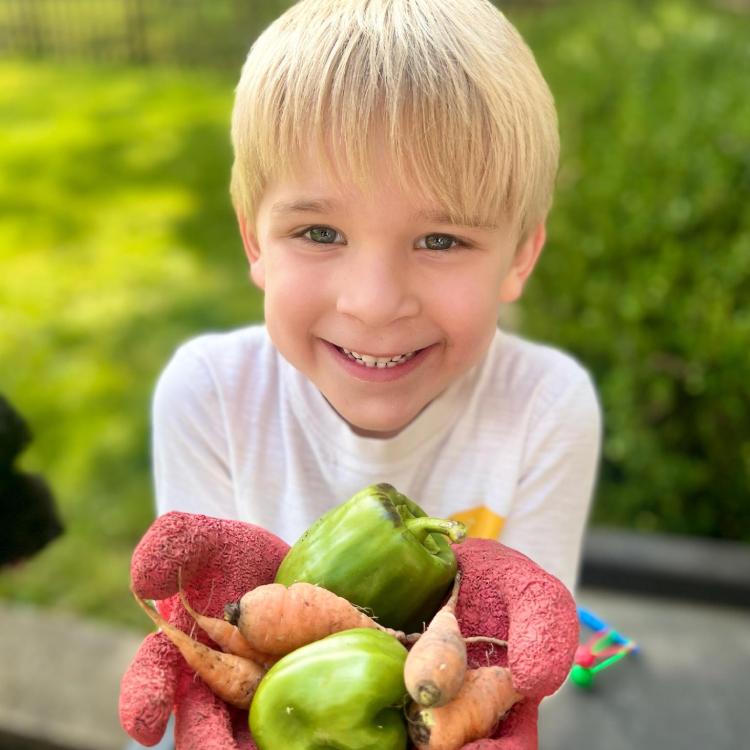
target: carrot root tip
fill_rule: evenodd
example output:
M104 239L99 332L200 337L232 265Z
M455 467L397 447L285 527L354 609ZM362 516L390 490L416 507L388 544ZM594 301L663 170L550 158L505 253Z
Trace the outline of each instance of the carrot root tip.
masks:
M224 619L233 625L237 625L240 618L241 609L239 602L234 602L224 605Z
M428 682L420 683L417 687L416 694L416 700L419 705L423 707L430 707L435 705L441 700L441 691L437 685L433 682L429 681Z
M431 711L427 710L419 710L418 706L413 706L408 717L408 732L411 739L418 747L429 746L434 722Z

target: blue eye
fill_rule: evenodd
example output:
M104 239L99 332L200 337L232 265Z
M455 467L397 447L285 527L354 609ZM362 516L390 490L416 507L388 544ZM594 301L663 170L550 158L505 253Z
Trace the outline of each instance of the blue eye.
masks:
M425 249L443 251L452 249L460 244L453 236L445 234L430 234L425 236L423 240Z
M326 244L330 244L336 241L338 234L336 231L329 227L320 226L318 227L313 227L307 230L303 235L315 243Z

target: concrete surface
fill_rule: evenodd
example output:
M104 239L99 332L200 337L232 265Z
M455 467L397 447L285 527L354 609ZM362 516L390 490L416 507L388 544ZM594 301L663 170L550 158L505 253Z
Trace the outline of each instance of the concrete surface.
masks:
M141 641L141 635L127 630L103 626L66 615L28 607L12 606L0 601L0 749L10 750L121 750L128 739L118 724L117 701L120 679Z
M625 636L638 642L640 652L628 656L597 674L591 689L583 689L568 681L555 696L543 702L540 726L540 748L544 750L737 750L750 747L750 609L588 589L582 589L577 598L579 604L590 609Z

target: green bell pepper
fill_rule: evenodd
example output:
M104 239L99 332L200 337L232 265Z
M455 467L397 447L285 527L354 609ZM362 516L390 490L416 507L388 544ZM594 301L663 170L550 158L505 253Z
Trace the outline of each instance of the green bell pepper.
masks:
M403 676L407 651L394 637L376 629L359 628L339 632L295 650L278 661L262 679L252 700L248 724L259 750L321 750L328 748L339 750L406 750L407 734L403 709L407 696Z
M383 483L369 486L319 518L290 549L280 565L275 581L287 585L300 581L317 584L343 597L368 612L382 625L407 632L420 631L438 609L456 574L457 564L450 542L464 541L466 529L461 522L428 517L420 507L389 484Z

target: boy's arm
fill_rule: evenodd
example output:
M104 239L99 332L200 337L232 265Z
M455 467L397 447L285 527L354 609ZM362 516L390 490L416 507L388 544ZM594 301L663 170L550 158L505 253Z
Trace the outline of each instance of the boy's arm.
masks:
M229 455L229 448L223 408L218 390L207 365L189 346L179 348L159 378L152 403L152 454L157 513L162 514L174 510L203 514L221 518L234 518L237 514Z
M579 376L570 383L560 396L550 403L540 398L529 431L519 483L512 507L500 538L502 543L527 555L543 568L557 577L572 591L576 582L584 530L588 515L599 461L601 434L601 411L592 381L582 369Z

